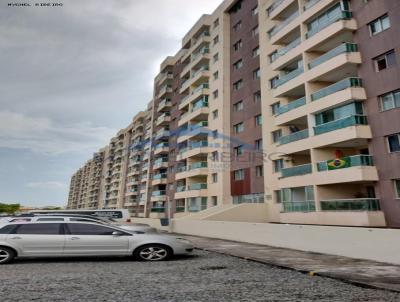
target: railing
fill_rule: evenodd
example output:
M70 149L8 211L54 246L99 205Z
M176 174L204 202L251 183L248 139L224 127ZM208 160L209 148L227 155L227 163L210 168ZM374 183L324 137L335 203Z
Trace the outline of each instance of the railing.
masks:
M373 157L370 155L353 155L355 156L351 156L343 157L339 159L333 159L325 161L318 162L317 165L317 170L320 171L335 170L337 169L353 167L358 166L374 166Z
M322 0L309 0L304 6L304 10L307 10L314 6L316 4Z
M190 125L188 129L190 131L192 131L202 127L208 127L208 121L202 121L193 125Z
M207 189L207 183L195 183L197 184L192 184L188 186L188 190L196 190Z
M208 71L209 69L209 67L207 66L203 66L194 73L193 73L191 77L193 78L197 76L199 74L204 71Z
M321 200L320 202L322 211L381 211L380 204L380 200L375 198L364 198L362 199L348 199L326 200Z
M292 49L298 46L301 42L301 38L299 37L297 38L288 44L284 47L278 50L276 53L271 56L271 62L273 62L279 58L280 57L284 55Z
M194 62L198 57L202 55L207 54L209 53L209 49L207 48L205 48L203 49L195 54L194 53L191 57L191 61Z
M176 192L182 192L186 191L186 187L184 186L177 186L176 188Z
M172 105L172 102L170 100L166 99L165 99L159 103L158 108L160 109L161 107L168 106Z
M187 171L187 167L186 166L182 166L182 167L177 168L176 172L179 173Z
M198 163L194 163L189 166L189 170L191 170L203 168L207 168L208 164L207 162L196 162Z
M166 191L164 190L157 190L159 191L154 191L152 192L152 196L164 196L166 195Z
M267 10L268 16L270 16L273 11L278 7L280 6L280 4L285 0L276 0Z
M309 137L309 133L308 129L306 129L284 136L280 137L279 142L280 145L286 144L292 142L304 139Z
M294 109L302 106L306 104L306 97L301 97L303 98L298 99L278 108L278 115L288 112Z
M175 212L178 213L185 212L185 206L176 206Z
M162 174L157 174L153 176L153 180L156 180L167 179L167 174L165 173L160 173Z
M193 142L191 143L189 148L192 149L204 147L208 147L208 141L199 141L197 142Z
M315 59L308 64L309 68L311 69L327 61L332 58L344 53L357 52L358 50L357 44L351 43L344 43L329 51L323 55Z
M152 207L150 211L154 213L164 213L165 211L165 207Z
M361 125L366 125L368 124L367 119L367 117L362 115L354 115L339 119L323 124L314 127L314 134L317 135L325 133L352 126Z
M274 36L285 27L300 15L299 11L297 11L294 13L282 22L277 25L271 30L268 32L269 36L269 38L272 38Z
M208 107L208 101L201 100L201 101L196 102L192 108L191 112L192 111L193 112L199 109L203 108Z
M304 72L304 68L302 67L300 67L286 74L279 78L276 82L276 84L274 88L276 88L280 86L300 75Z
M283 168L281 171L282 178L296 176L308 174L312 173L312 164L303 164L305 165L301 165L287 168Z
M194 94L204 89L208 89L209 88L209 84L208 83L204 83L200 85L194 89L191 93Z
M348 11L343 11L339 9L338 11L328 16L323 23L321 23L316 27L312 29L306 33L306 37L307 39L319 32L330 25L340 20L346 19L350 19L352 17L352 13Z
M157 165L168 162L168 158L160 158L154 161L154 165Z
M283 202L283 212L313 212L316 210L314 201L297 201L293 202Z
M157 149L165 148L168 148L169 146L170 145L166 142L162 142L164 143L157 144L155 147L155 151Z
M350 77L352 78L347 78L337 82L331 85L319 90L318 91L311 94L311 101L315 101L322 98L342 90L344 90L351 87L362 87L362 79L360 78Z

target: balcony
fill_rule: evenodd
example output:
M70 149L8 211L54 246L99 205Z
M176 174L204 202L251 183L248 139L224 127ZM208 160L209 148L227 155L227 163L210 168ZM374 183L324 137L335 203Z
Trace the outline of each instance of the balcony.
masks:
M159 92L157 96L157 98L162 98L165 94L170 93L172 93L172 86L168 85L163 85L165 86L161 87Z
M293 167L285 168L281 170L281 177L283 178L295 176L303 175L312 173L312 164L305 164L303 165L295 166Z
M349 199L327 200L321 200L320 203L321 207L321 211L381 211L380 204L380 200L375 198L365 198L363 199Z
M277 8L281 5L284 0L277 0L269 7L268 7L267 11L267 15L270 16L271 16L271 15L276 9Z
M196 162L198 163L194 163L189 166L189 170L193 170L197 169L206 168L208 167L208 163L206 162Z
M172 105L172 103L169 99L165 99L159 103L157 111L159 112L165 109L169 109Z
M199 52L192 54L191 59L191 61L192 63L198 59L202 56L208 54L209 54L209 48L204 48L199 51Z
M168 72L161 74L158 79L158 81L157 81L159 85L163 84L164 82L168 80L173 79L173 74L171 72Z
M304 11L309 10L311 8L319 2L322 0L309 0L304 6Z
M273 87L276 88L284 84L300 75L304 72L304 68L302 67L300 67L286 74L281 77L280 75L279 79L276 81L276 85Z
M352 13L348 11L342 11L339 6L337 10L326 15L326 18L316 26L308 31L306 34L306 39L310 38L311 37L330 25L340 20L347 20L352 18Z
M352 167L365 166L374 166L373 157L370 155L354 155L356 156L351 156L345 157L338 159L333 159L325 161L319 162L317 164L317 170L320 171L334 170L339 169Z
M159 126L164 124L168 124L171 120L170 114L166 112L165 113L158 117L158 119L156 121L156 125Z
M163 139L164 138L168 138L170 135L170 131L163 128L164 129L161 129L157 132L155 136L155 140Z
M358 52L358 49L357 44L351 43L344 43L329 51L323 55L312 61L308 64L309 68L310 69L311 69L327 61L332 58L344 53Z
M164 168L168 167L168 158L158 158L158 159L154 161L154 163L153 168L155 169Z
M353 115L351 116L339 119L323 124L314 127L314 134L317 135L325 133L352 126L363 125L368 125L367 121L367 117L362 115Z
M306 97L302 97L302 98L296 100L288 103L288 104L281 106L278 109L278 115L285 113L302 106L306 104Z
M311 101L315 101L342 90L353 87L362 87L362 81L360 78L356 78L352 77L354 78L347 78L338 82L337 82L318 91L311 94Z
M282 203L283 207L283 211L284 213L297 212L315 212L316 209L314 201L300 201L296 202L284 202Z
M154 155L155 155L162 153L168 153L169 151L169 146L168 142L164 142L157 144L155 147L154 151Z
M188 190L190 191L194 190L198 190L207 189L207 183L194 183L196 184L192 184L188 186Z
M279 140L279 145L282 145L290 143L296 141L308 138L309 136L309 130L307 129L306 129L284 136L282 136Z
M291 50L301 44L301 38L299 37L297 38L288 44L284 47L278 50L277 51L277 52L272 55L271 56L271 63L275 62L277 59L283 56Z
M283 29L300 15L299 11L297 11L280 23L272 28L268 33L270 39L273 37Z
M160 180L165 179L166 181L167 177L167 173L158 173L160 174L156 174L153 176L153 180Z
M193 101L201 97L202 96L208 97L209 93L209 84L207 83L202 83L193 90L190 94L185 97L181 99L178 109L182 110L183 108L187 106Z

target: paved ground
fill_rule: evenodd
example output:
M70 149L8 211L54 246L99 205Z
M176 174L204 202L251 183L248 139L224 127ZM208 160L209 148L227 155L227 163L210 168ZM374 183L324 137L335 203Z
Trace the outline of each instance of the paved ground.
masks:
M280 301L313 301L324 302L355 301L359 302L374 301L400 301L400 294L381 290L363 288L331 279L315 276L310 276L294 271L275 267L207 251L196 250L193 256L180 258L171 261L158 263L148 263L132 261L128 258L114 259L85 259L19 260L9 265L2 265L0 269L0 298L1 302L18 301L130 301L138 302L195 301Z
M360 285L364 285L377 288L393 290L400 293L400 266L370 261L338 256L321 254L267 246L201 237L189 236L184 236L185 237L195 243L196 247L206 250L213 251L229 255L235 256L281 267L293 269L300 272L329 277Z

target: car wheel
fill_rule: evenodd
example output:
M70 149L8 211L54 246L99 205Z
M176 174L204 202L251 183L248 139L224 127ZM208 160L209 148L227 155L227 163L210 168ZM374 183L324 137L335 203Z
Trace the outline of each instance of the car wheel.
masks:
M169 259L172 255L173 253L171 248L167 246L154 244L152 244L148 245L142 246L136 249L134 253L134 257L139 260L146 261L160 261Z
M9 262L13 260L16 255L16 254L12 249L4 247L0 247L0 264L4 264Z

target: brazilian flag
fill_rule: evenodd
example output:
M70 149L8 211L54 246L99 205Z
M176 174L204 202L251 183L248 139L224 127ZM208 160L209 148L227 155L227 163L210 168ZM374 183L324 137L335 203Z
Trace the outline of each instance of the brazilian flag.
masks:
M349 157L342 157L344 158L339 158L332 160L328 160L327 163L328 170L333 170L338 169L347 168L351 166L350 159Z

